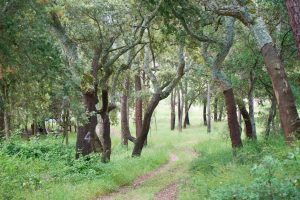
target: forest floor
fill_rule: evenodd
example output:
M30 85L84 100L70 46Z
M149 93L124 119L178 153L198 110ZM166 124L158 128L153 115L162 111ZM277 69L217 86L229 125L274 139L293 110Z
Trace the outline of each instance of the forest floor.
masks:
M170 200L177 199L179 183L184 182L188 177L188 167L190 166L190 162L197 156L197 154L193 147L200 141L194 138L190 138L189 140L183 141L170 153L168 162L162 165L158 168L135 179L131 185L127 185L120 188L116 191L105 196L97 198L99 200L109 200L118 199L122 200L131 199L147 199L166 200Z

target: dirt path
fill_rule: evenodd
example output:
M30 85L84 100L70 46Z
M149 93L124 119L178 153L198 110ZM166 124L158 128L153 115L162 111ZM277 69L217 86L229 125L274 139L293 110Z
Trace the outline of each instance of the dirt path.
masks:
M192 143L186 143L186 145L178 148L173 151L170 155L169 161L155 170L139 177L129 186L124 186L120 188L116 191L105 196L97 198L97 200L116 200L114 199L127 200L125 199L132 200L152 199L159 200L173 200L177 199L178 193L178 186L181 180L187 179L187 172L189 164L197 155L194 149L190 147Z

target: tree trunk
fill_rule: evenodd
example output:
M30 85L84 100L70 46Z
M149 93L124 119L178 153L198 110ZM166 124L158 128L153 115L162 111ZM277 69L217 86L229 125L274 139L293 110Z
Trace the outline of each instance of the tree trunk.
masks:
M182 132L182 112L183 102L181 102L182 100L182 95L181 90L178 86L177 92L177 96L178 100L177 104L178 108L178 131L181 132Z
M174 92L174 89L171 93L171 98L170 96L171 102L171 130L174 130L175 128L176 115L175 110L175 106L176 92Z
M224 109L223 100L219 107L220 109L219 114L218 121L222 121L223 111Z
M289 17L289 21L293 31L293 34L297 48L298 52L299 59L300 57L300 1L298 0L286 0L286 5L288 12Z
M79 158L80 155L85 156L89 154L94 150L93 148L93 144L98 138L96 137L95 130L97 123L97 114L96 105L98 101L96 92L95 93L95 90L89 92L83 93L83 100L88 119L86 123L78 126L77 132L76 151L76 158Z
M121 141L122 145L127 146L128 146L128 136L131 135L129 127L128 112L128 98L127 94L129 93L129 79L130 78L126 77L125 84L125 90L122 95L121 98Z
M251 71L250 74L250 81L249 86L250 88L248 92L248 99L249 109L249 113L252 129L252 135L256 138L257 138L256 133L256 127L254 113L254 99L253 95L254 89L254 83L255 79L254 78L253 71Z
M256 40L258 47L262 53L264 60L265 65L272 82L273 90L277 101L281 123L283 129L285 134L285 139L287 143L291 143L294 139L294 137L300 138L300 120L298 115L294 97L285 72L284 65L281 59L278 54L277 50L274 45L272 39L263 19L261 17L255 18L254 23L248 25L250 29Z
M214 100L214 122L217 122L218 120L218 97L215 97Z
M5 125L4 124L4 113L2 107L0 107L0 139L4 137L5 136L4 129Z
M143 114L142 99L140 95L141 89L142 91L141 79L138 73L136 76L135 74L135 91L137 95L135 101L135 114L136 132L136 137L138 138L142 130L142 125L143 121L142 120Z
M211 87L209 82L207 85L207 132L210 133L211 131L211 111L210 107L211 95Z
M270 134L271 126L271 124L275 117L276 109L276 98L274 95L271 99L271 106L269 110L268 119L267 118L265 133L265 134L267 138Z
M102 136L101 140L103 149L101 160L104 163L106 163L110 161L111 149L110 127L110 122L108 106L109 103L108 98L108 91L104 89L103 91L102 89L102 111L100 114L100 115L102 119Z
M203 122L206 127L207 125L207 118L206 111L207 103L207 99L204 99L203 102Z
M184 120L184 127L185 129L187 125L190 125L189 114L189 108L190 107L186 108Z
M241 114L243 117L246 129L245 127L246 138L247 137L249 139L256 139L256 136L254 136L252 130L251 119L249 114L247 110L246 109L245 102L244 104L243 100L239 99L238 101L237 99L237 104L241 113Z
M63 118L63 130L64 138L67 146L69 143L68 129L69 125L69 109L64 109Z
M262 49L262 51L267 69L272 81L273 88L276 98L279 110L280 120L285 134L285 138L288 143L294 140L294 136L300 139L300 120L297 111L293 94L288 82L283 63L279 57L277 53L276 48L271 44L266 44Z
M137 139L133 150L132 155L133 157L141 155L142 149L144 145L145 140L146 141L150 126L151 120L152 115L160 100L160 95L158 94L153 94L153 95L147 107L146 111L144 115L143 122L142 130L140 135Z
M241 147L242 145L240 130L238 123L236 111L236 105L232 88L223 91L225 102L227 112L228 124L230 132L230 136L232 144L232 147L235 148Z

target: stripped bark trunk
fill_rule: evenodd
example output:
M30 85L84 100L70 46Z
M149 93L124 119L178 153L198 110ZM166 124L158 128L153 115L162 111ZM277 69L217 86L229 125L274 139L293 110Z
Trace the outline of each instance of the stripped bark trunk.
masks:
M230 136L232 144L232 147L235 148L241 147L242 145L240 130L238 123L236 111L236 105L234 97L233 91L230 87L230 89L223 91L226 106L227 114L228 124L230 132Z
M138 93L139 93L135 100L135 114L136 132L136 137L139 137L142 129L143 117L143 110L142 99L140 95L141 89L142 91L141 79L138 73L136 76L135 74L135 92Z
M176 115L175 110L175 106L176 92L174 92L174 89L171 93L171 99L170 97L171 101L171 130L174 130L175 128Z
M279 110L280 119L285 135L285 140L289 143L293 141L295 136L300 139L300 120L297 111L293 94L290 86L288 82L283 63L278 55L276 48L274 47L272 43L268 44L264 45L262 49L262 53L264 57L265 64L267 67L268 72L271 78L272 82L273 89L275 94Z
M298 52L298 56L300 59L300 1L298 0L285 0L287 9L288 10L289 20L291 26L293 31L293 34Z
M215 97L214 100L214 122L217 122L218 120L218 97Z
M152 115L160 100L160 95L158 94L154 94L151 99L149 103L145 112L143 120L143 124L141 134L137 139L132 153L132 156L140 156L144 145L144 143L147 138L148 133L150 128L151 120Z
M211 111L210 107L211 93L211 87L209 82L207 85L207 133L210 133L211 131Z

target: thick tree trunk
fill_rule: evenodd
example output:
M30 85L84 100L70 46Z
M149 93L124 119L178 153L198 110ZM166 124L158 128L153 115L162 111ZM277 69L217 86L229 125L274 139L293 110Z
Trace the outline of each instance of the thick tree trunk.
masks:
M297 111L293 94L286 75L283 62L279 56L277 50L274 45L268 29L267 28L262 18L260 17L254 19L253 23L247 24L255 38L257 43L258 47L262 53L264 60L265 65L272 82L273 90L277 101L281 123L285 135L285 139L287 143L291 143L295 137L300 138L300 120Z
M111 149L110 127L110 122L108 106L109 103L108 98L108 91L106 90L102 90L102 111L100 114L100 115L102 119L102 136L101 140L103 149L101 160L102 162L106 163L110 161Z
M211 111L210 106L211 102L210 104L211 98L211 87L209 82L207 85L207 132L210 133L211 131Z
M268 137L270 133L271 128L271 124L273 121L275 117L276 109L276 98L274 95L271 99L271 106L269 110L268 118L266 124L265 133L266 137Z
M96 91L92 91L90 92L83 93L83 100L86 112L88 117L88 121L84 124L80 124L78 127L77 133L76 150L76 158L79 158L80 155L85 156L91 153L94 149L93 150L93 145L94 141L98 139L95 134L95 130L97 123L97 117L96 112L97 114L96 105L98 101Z
M247 110L244 102L242 101L244 100L239 99L238 101L237 99L237 104L241 113L241 114L243 117L246 129L245 127L246 138L247 137L249 139L256 139L256 138L253 134L252 130L251 119L249 114Z
M249 114L251 122L252 129L252 133L255 138L257 138L256 133L256 127L254 113L254 99L253 95L254 89L254 83L255 79L254 78L253 71L251 71L250 74L250 79L249 86L250 88L248 92L248 98L249 110Z
M218 97L215 97L214 100L214 122L217 122L218 120Z
M218 121L222 121L223 112L224 108L223 102L222 102L219 107L220 109L218 119Z
M295 40L298 52L299 59L300 57L300 1L298 0L285 0L287 9L288 10L289 20L291 26L293 31L293 35Z
M206 127L207 125L207 118L206 111L207 103L207 99L206 99L204 100L203 101L203 122Z
M148 105L144 115L143 122L142 130L140 135L137 139L133 150L132 155L133 157L141 155L142 149L147 138L148 133L150 128L151 119L152 115L160 100L160 95L158 94L153 94L153 95Z
M174 130L175 128L176 115L175 110L175 106L176 92L174 92L174 89L171 93L171 99L170 97L171 101L171 122L170 120L171 124L171 130Z
M136 137L140 137L139 136L142 130L143 116L142 97L141 99L140 94L137 95L135 102L135 117L136 133ZM141 80L141 79L138 73L136 76L135 74L135 91L136 93L140 93L142 89Z
M270 77L272 81L273 88L276 98L278 106L281 123L285 134L285 138L288 143L294 140L294 136L300 139L300 120L297 111L293 94L290 86L288 82L283 63L279 57L276 48L270 43L262 47L262 52L267 69Z
M227 113L228 123L232 145L233 148L237 148L242 146L241 135L239 126L237 118L236 105L234 97L233 91L230 87L230 89L223 91L225 102Z
M129 93L129 78L127 77L125 81L125 90L123 93L121 97L121 141L122 145L127 146L128 146L128 139L131 135L129 127L129 121L128 116L129 118L128 111L128 98L127 94Z

